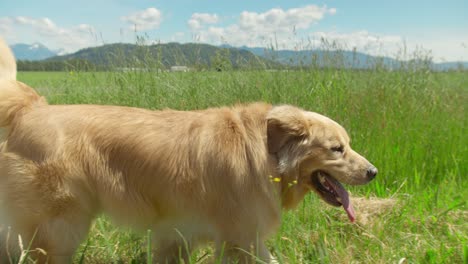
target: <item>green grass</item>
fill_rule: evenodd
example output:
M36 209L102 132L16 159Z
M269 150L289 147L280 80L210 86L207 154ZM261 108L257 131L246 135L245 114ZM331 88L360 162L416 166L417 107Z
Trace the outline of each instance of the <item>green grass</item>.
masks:
M395 205L366 210L375 204L371 200L358 208L357 214L366 215L367 221L349 224L342 210L326 206L313 193L295 210L284 214L281 229L267 244L282 263L396 263L404 257L408 263L468 263L468 211L466 205L468 194L468 159L467 114L468 80L466 72L437 73L426 71L384 71L378 69L367 71L311 69L300 71L243 71L171 73L167 72L59 73L19 73L19 79L36 88L53 104L111 104L133 106L155 109L172 108L185 110L255 101L264 101L276 104L292 104L327 115L342 124L351 135L353 148L367 157L379 170L379 175L370 185L359 187L348 187L354 196L393 199ZM145 263L148 258L146 235L116 228L102 216L94 224L89 236L75 256L75 261L83 263ZM213 250L204 248L193 255L194 262L205 254L211 255Z

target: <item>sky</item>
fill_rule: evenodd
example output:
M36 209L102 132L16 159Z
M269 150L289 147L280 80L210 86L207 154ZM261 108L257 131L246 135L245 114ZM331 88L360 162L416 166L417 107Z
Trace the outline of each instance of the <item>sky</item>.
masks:
M468 0L423 1L415 0L370 1L356 0L305 1L301 0L252 0L248 1L238 0L221 1L211 0L92 0L14 0L0 0L0 35L10 44L24 43L29 44L38 42L53 50L69 53L87 47L119 42L135 43L138 35L146 43L189 42L206 43L215 45L228 44L234 46L269 47L300 50L326 47L360 51L371 54L409 59L414 54L432 57L435 62L468 60Z

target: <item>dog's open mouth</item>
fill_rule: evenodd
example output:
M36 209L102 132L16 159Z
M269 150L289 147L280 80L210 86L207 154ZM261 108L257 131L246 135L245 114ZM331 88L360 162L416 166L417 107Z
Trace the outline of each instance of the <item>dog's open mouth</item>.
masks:
M346 212L351 222L354 222L355 218L355 213L350 200L349 195L345 188L336 180L328 174L322 171L316 171L312 173L311 179L313 187L323 200L330 204L334 206L342 206Z

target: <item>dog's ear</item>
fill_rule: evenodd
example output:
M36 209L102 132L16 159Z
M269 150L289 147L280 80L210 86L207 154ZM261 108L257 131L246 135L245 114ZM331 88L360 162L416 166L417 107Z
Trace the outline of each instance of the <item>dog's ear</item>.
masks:
M303 111L295 107L284 105L286 106L278 106L271 109L267 116L267 140L268 150L270 154L277 153L285 144L291 140L305 136L309 134L308 123L303 113Z

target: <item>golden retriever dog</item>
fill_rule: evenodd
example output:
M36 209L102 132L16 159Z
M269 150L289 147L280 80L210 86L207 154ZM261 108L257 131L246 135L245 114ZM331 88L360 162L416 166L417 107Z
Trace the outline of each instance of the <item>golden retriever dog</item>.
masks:
M0 45L0 125L2 132L0 155L0 210L1 223L0 262L5 263L10 257L19 256L19 236L25 248L31 242L32 256L40 263L71 263L72 255L85 237L94 218L100 214L107 214L116 224L132 226L137 230L151 229L154 239L155 263L177 263L188 260L191 251L204 243L213 242L217 256L223 263L251 263L259 259L270 264L274 260L264 242L280 225L282 209L294 208L311 190L332 206L342 206L352 222L355 216L348 194L341 183L356 185L367 183L376 176L377 170L370 162L350 148L350 140L344 128L327 117L287 105L274 106L263 103L257 103L193 111L162 110L156 111L129 107L90 105L50 105L29 86L16 80L16 63L9 49L3 41Z

